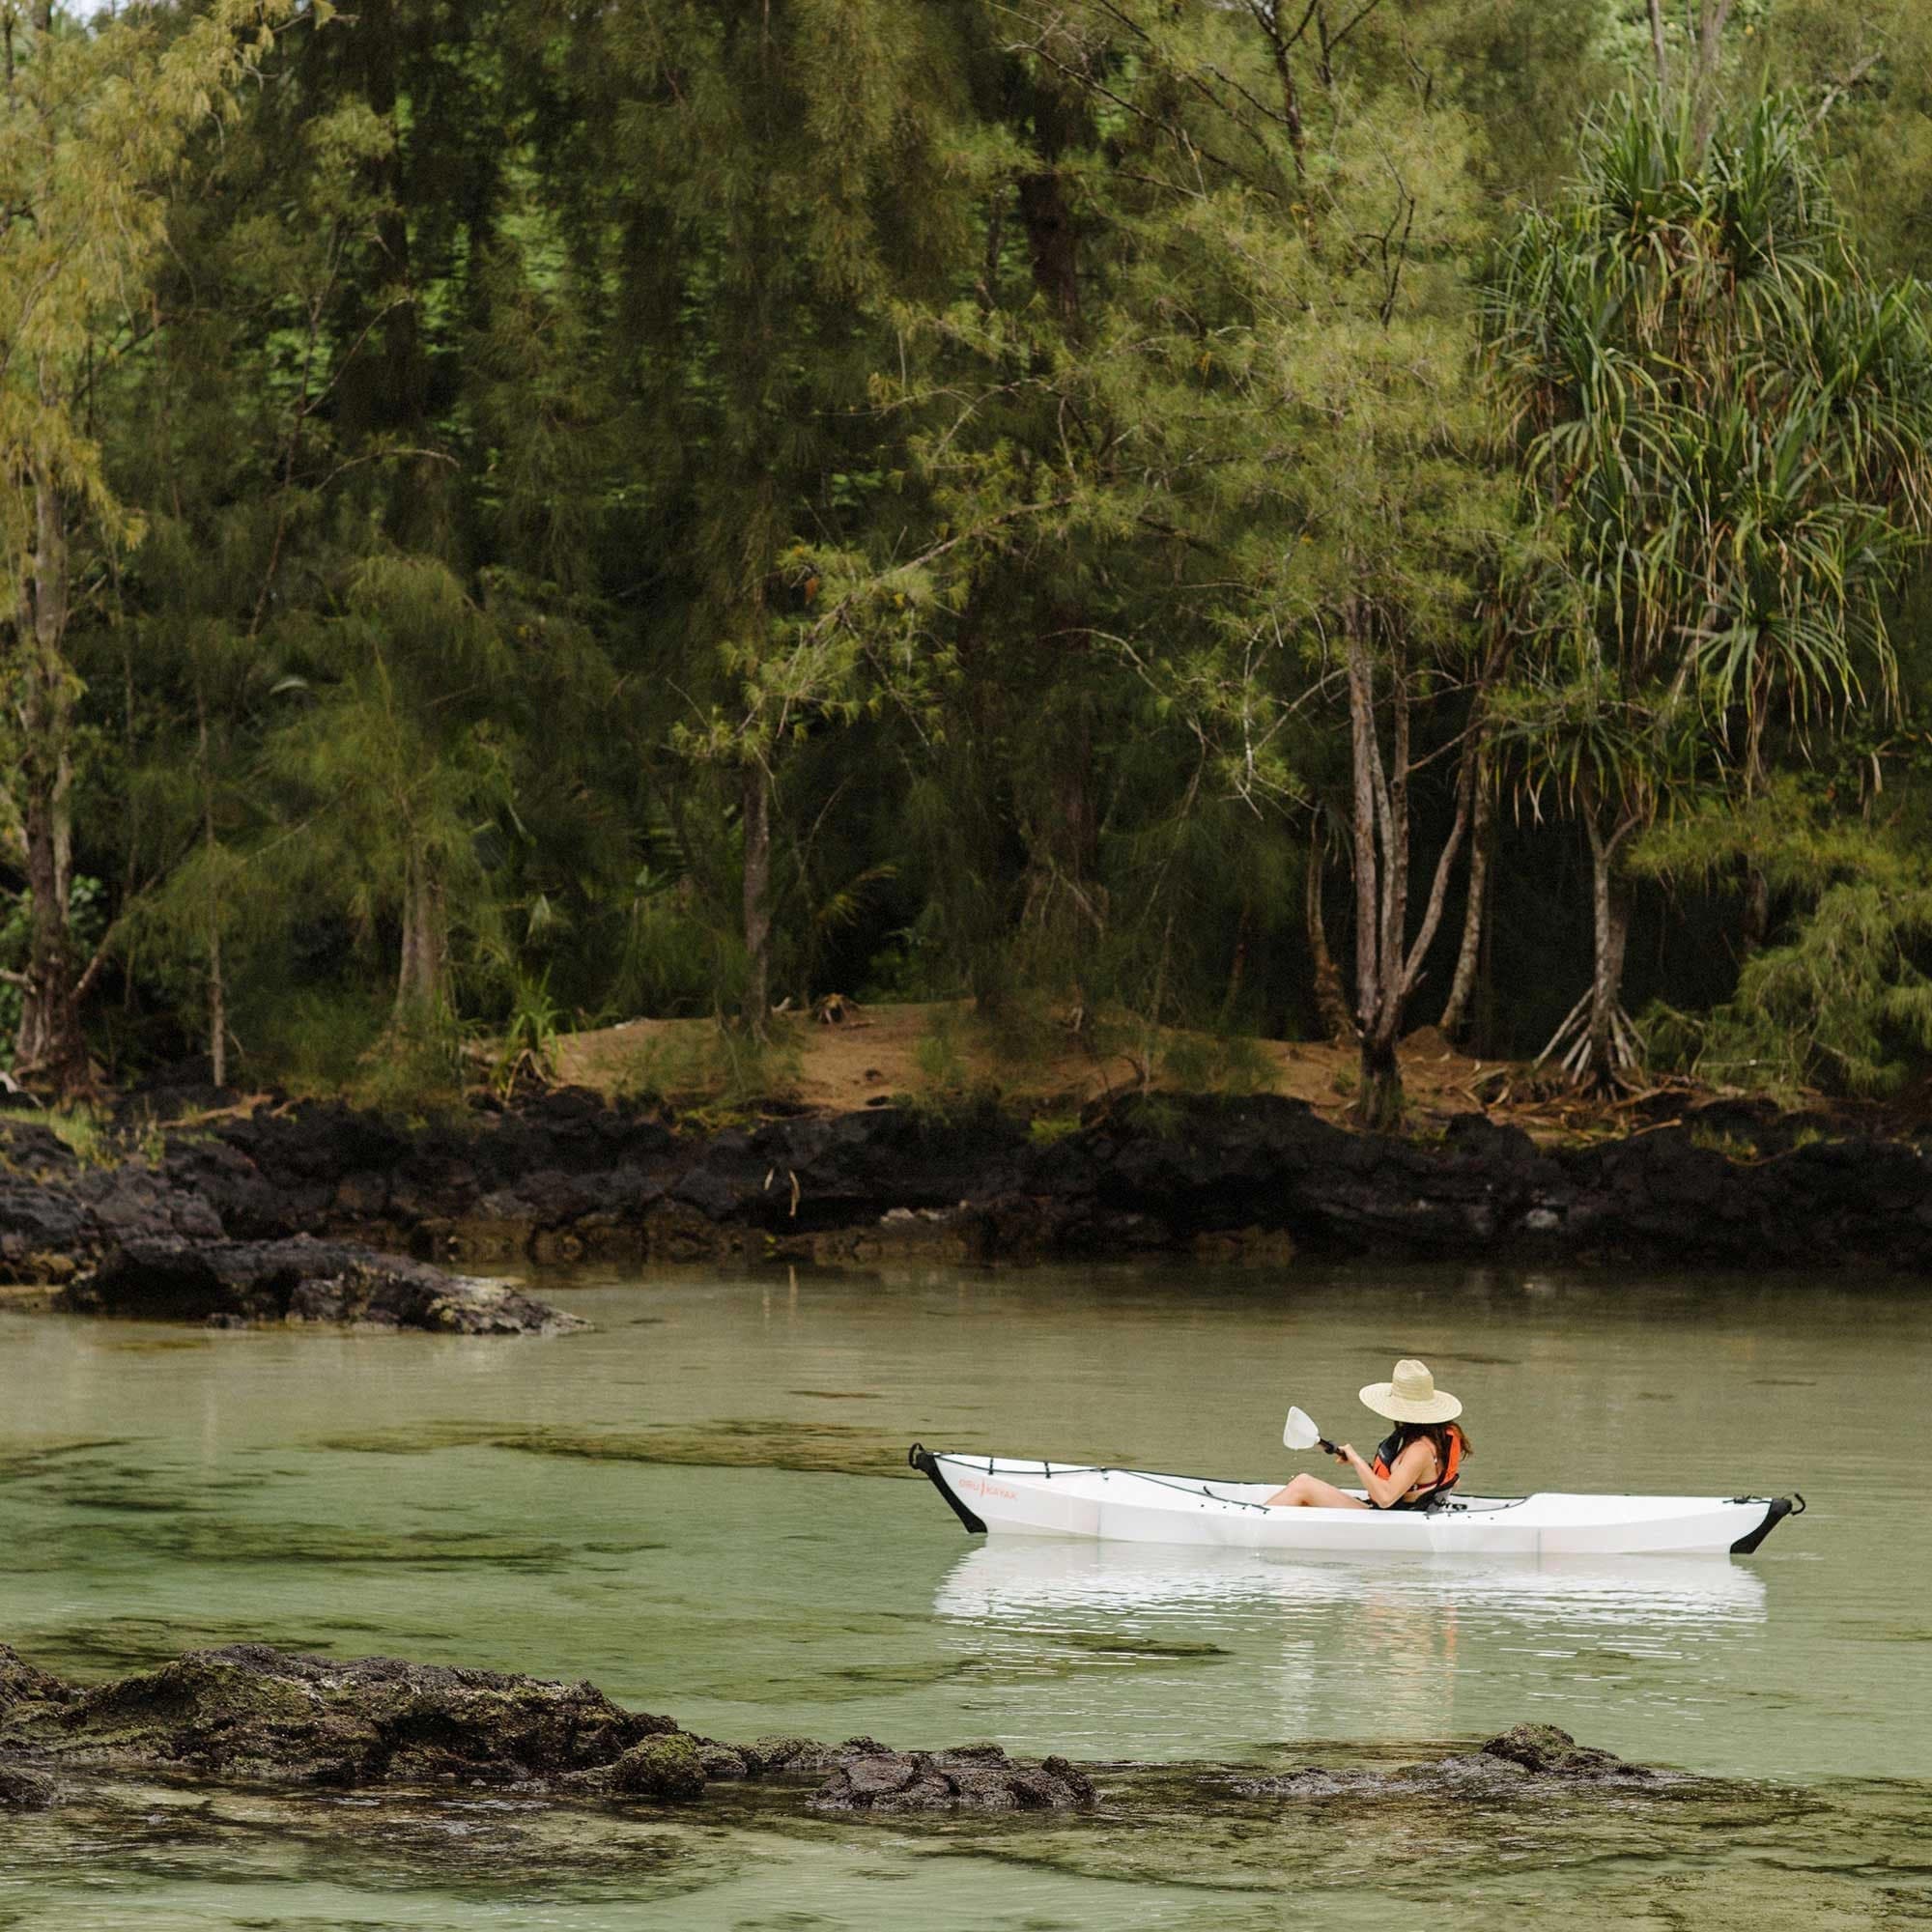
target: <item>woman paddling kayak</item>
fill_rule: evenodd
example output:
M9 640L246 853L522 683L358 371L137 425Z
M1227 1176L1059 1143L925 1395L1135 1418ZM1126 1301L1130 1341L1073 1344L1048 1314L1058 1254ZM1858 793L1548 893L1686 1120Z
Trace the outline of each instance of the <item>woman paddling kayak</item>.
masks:
M1368 1499L1343 1492L1327 1481L1303 1473L1266 1499L1269 1506L1398 1510L1423 1509L1444 1494L1457 1483L1463 1460L1471 1453L1469 1440L1456 1419L1463 1406L1453 1395L1436 1389L1430 1370L1418 1360L1399 1360L1390 1380L1362 1387L1359 1400L1375 1413L1399 1425L1368 1462L1348 1442L1336 1448L1336 1462L1354 1467Z

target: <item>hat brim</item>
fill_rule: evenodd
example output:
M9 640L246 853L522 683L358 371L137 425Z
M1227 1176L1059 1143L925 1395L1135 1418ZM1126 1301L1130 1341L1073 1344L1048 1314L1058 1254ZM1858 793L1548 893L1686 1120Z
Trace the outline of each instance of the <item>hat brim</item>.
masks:
M1406 1401L1394 1395L1392 1382L1384 1381L1364 1386L1359 1392L1359 1400L1374 1412L1387 1419L1403 1422L1425 1423L1446 1422L1459 1416L1463 1409L1462 1401L1439 1388L1431 1400L1424 1402Z

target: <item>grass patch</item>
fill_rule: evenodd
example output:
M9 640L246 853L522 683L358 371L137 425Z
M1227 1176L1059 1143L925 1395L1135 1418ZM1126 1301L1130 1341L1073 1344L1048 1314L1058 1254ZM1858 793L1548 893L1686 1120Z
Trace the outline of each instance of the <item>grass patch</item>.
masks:
M1078 1132L1082 1123L1078 1113L1054 1113L1035 1116L1029 1122L1029 1140L1035 1147L1049 1147Z
M1272 1089L1276 1070L1274 1060L1258 1040L1242 1035L1176 1032L1167 1036L1160 1048L1160 1072L1163 1083L1181 1093L1230 1097L1246 1097Z
M720 1126L732 1123L731 1115L755 1108L759 1102L789 1098L801 1078L802 1051L796 1020L775 1016L770 1035L762 1039L736 1025L693 1023L674 1032L650 1034L623 1055L611 1079L611 1097L621 1104L663 1107L690 1115L697 1124Z
M952 1124L998 1109L1001 1092L997 1082L973 1070L966 1029L969 1022L952 1009L943 1009L934 1014L913 1050L919 1081L906 1099L910 1110L930 1125Z
M37 1125L51 1131L84 1166L107 1167L115 1164L120 1154L110 1127L102 1117L88 1107L14 1107L0 1109L0 1123Z

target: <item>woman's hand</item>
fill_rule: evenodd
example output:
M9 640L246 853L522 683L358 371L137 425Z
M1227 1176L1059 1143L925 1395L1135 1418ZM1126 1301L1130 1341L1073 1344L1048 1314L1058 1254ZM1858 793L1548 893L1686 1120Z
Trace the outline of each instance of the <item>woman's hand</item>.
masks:
M1342 1465L1359 1464L1360 1459L1351 1444L1344 1443L1337 1447L1334 1460Z

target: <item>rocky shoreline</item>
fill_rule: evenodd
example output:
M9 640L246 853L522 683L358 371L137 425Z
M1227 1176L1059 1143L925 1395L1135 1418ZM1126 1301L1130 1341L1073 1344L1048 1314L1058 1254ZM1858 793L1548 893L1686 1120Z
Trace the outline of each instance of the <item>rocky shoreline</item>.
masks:
M1125 1108L1053 1139L997 1114L942 1122L896 1106L696 1132L563 1089L522 1107L408 1128L333 1103L266 1106L191 1126L148 1128L114 1164L83 1164L50 1130L31 1122L0 1122L0 1281L59 1289L73 1306L152 1315L175 1304L245 1319L411 1321L408 1309L452 1311L466 1296L455 1277L410 1277L400 1255L441 1264L745 1257L837 1264L906 1257L988 1264L1175 1253L1284 1260L1299 1251L1332 1257L1923 1270L1932 1267L1932 1171L1917 1142L1833 1134L1761 1111L1724 1107L1625 1137L1553 1149L1474 1112L1431 1140L1358 1134L1328 1124L1301 1102L1272 1098ZM287 1252L293 1238L366 1244L360 1286L310 1288L355 1275L327 1256ZM519 1322L491 1289L476 1330L567 1327L547 1310ZM372 1288L367 1247L390 1252L388 1285Z
M1079 1766L1059 1755L1021 1760L985 1742L938 1750L897 1750L866 1737L832 1745L783 1735L733 1746L686 1732L669 1718L623 1710L594 1687L378 1658L340 1661L246 1644L188 1653L158 1669L85 1688L60 1680L0 1644L0 1811L58 1808L76 1784L128 1782L336 1792L489 1788L535 1801L612 1806L688 1804L716 1792L750 1791L809 1811L858 1814L1071 1812L1094 1807L1108 1784L1117 1804L1142 1766ZM1434 1793L1534 1804L1555 1787L1659 1788L1693 1782L1588 1748L1549 1724L1520 1724L1480 1746L1387 1770L1302 1768L1272 1776L1248 1767L1158 1767L1165 1781L1187 1780L1203 1800L1290 1802Z

